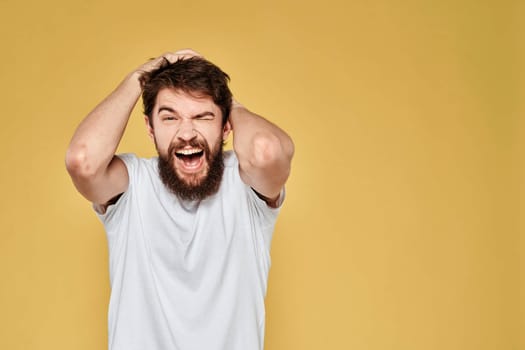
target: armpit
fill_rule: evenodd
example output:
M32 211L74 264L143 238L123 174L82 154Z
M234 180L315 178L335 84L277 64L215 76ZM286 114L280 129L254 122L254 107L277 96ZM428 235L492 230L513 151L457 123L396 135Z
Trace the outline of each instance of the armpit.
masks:
M271 208L277 208L282 204L283 190L282 190L276 198L269 198L261 194L254 189L252 187L252 189L259 198L266 202L267 205Z
M120 198L123 194L124 193L120 193L112 198L110 200L103 204L98 204L94 203L93 206L94 210L98 213L102 215L106 213L107 208L111 205L116 204Z

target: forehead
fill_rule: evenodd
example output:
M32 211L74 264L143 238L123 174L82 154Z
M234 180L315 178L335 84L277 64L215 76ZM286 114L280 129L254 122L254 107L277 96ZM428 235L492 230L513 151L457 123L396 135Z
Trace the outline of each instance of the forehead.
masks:
M183 115L186 114L198 114L207 111L216 113L220 113L220 108L215 104L210 96L204 96L197 93L188 93L179 89L165 88L160 90L157 95L154 109L154 113L158 113L159 109L163 107L168 107Z

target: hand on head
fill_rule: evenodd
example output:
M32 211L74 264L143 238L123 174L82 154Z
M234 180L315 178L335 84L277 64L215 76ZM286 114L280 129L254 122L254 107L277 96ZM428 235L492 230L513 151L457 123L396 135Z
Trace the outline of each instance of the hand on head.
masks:
M180 59L187 59L193 57L203 57L202 55L195 51L191 49L183 49L173 52L167 52L155 58L150 59L150 60L139 67L136 71L141 75L155 70L161 67L166 61L169 63L173 63Z

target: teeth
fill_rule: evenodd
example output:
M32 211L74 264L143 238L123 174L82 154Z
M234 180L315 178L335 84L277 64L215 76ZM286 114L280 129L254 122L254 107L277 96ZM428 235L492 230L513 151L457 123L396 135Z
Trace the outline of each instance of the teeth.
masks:
M178 151L175 153L182 155L190 155L195 154L201 152L201 149L183 149Z

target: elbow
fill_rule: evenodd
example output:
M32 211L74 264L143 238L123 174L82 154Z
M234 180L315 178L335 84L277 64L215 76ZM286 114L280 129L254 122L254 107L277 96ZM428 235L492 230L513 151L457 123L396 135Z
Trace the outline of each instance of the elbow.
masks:
M96 168L89 160L88 154L87 150L85 146L75 146L71 145L68 149L66 154L65 161L66 168L71 177L76 178L93 178L96 174Z
M279 137L271 133L258 133L252 140L252 156L248 158L251 166L260 169L272 167L277 164L290 163L294 153L294 145L292 140L287 135L284 137Z

